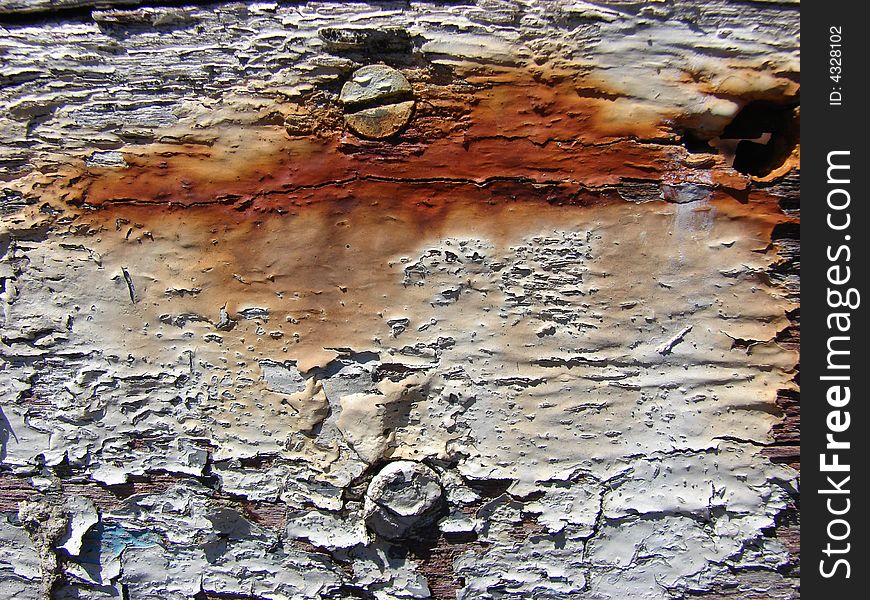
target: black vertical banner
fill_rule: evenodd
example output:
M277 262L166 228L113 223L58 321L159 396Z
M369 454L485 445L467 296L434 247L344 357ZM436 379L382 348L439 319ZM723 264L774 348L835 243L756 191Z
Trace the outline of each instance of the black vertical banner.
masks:
M865 81L870 71L870 33L863 15L864 2L814 1L801 3L801 283L801 595L812 600L819 598L855 599L868 597L870 571L864 562L870 542L867 530L870 428L864 378L869 371L863 350L867 343L867 315L870 293L867 288L870 215L867 210L868 150Z

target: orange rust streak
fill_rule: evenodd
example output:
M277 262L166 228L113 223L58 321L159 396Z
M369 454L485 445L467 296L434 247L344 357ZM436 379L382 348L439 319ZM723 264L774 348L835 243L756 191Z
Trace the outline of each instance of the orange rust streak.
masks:
M157 144L125 150L129 169L87 169L81 201L92 206L113 202L133 202L187 205L245 200L273 192L291 192L369 178L414 181L437 179L484 183L496 178L562 183L576 190L617 185L623 178L660 180L678 167L683 148L614 137L623 124L606 122L607 100L579 96L571 79L547 82L537 81L527 73L516 72L475 91L471 96L444 100L443 89L419 88L418 113L410 128L393 141L367 142L341 131L321 132L321 136L289 137L281 126L267 126L221 131L213 146ZM433 111L454 113L455 128L446 130ZM658 127L637 123L634 131L654 135Z
M120 172L92 170L85 202L94 206L117 201L190 205L214 202L223 199L248 199L263 193L289 191L336 185L357 179L376 178L409 182L442 179L450 181L486 183L494 178L528 180L532 182L565 182L576 188L615 185L625 178L660 179L672 158L632 142L621 142L601 148L567 147L542 148L524 141L495 139L480 140L467 150L460 141L438 142L428 147L424 156L396 164L377 162L366 154L347 155L337 150L335 142L313 149L307 141L301 149L297 140L276 140L257 157L248 153L215 149L207 156L178 154L170 158L143 156L129 156L130 167Z

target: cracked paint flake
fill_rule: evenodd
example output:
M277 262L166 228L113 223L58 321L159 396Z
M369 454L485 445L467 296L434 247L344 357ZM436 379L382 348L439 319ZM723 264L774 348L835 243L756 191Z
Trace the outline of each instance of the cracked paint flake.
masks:
M782 398L795 392L796 351L783 341L796 310L788 230L797 224L791 178L797 173L798 11L787 3L685 2L623 3L481 1L467 4L227 3L182 8L157 3L0 1L2 175L0 381L0 595L12 598L493 598L672 599L747 587L770 598L796 598L793 550L781 530L797 497L796 471L769 458L781 446ZM386 140L363 139L347 129L339 92L358 68L386 63L407 80L416 106L406 126ZM753 110L777 114L775 131L730 138L735 120L752 129ZM741 139L770 143L764 163L742 172Z

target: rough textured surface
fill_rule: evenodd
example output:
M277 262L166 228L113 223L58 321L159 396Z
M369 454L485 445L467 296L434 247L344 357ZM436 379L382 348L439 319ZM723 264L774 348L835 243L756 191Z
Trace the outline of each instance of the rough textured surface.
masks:
M523 598L548 599L797 598L797 433L799 68L796 2L548 2L178 3L0 0L0 211L0 596L12 598Z

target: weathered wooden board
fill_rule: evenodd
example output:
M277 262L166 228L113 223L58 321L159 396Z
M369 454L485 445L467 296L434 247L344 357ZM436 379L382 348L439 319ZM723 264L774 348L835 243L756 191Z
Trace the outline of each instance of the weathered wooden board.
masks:
M0 2L0 209L0 428L0 596L12 598L581 598L586 599L797 598L797 345L799 39L797 2L581 2L567 1L210 3L6 0Z

